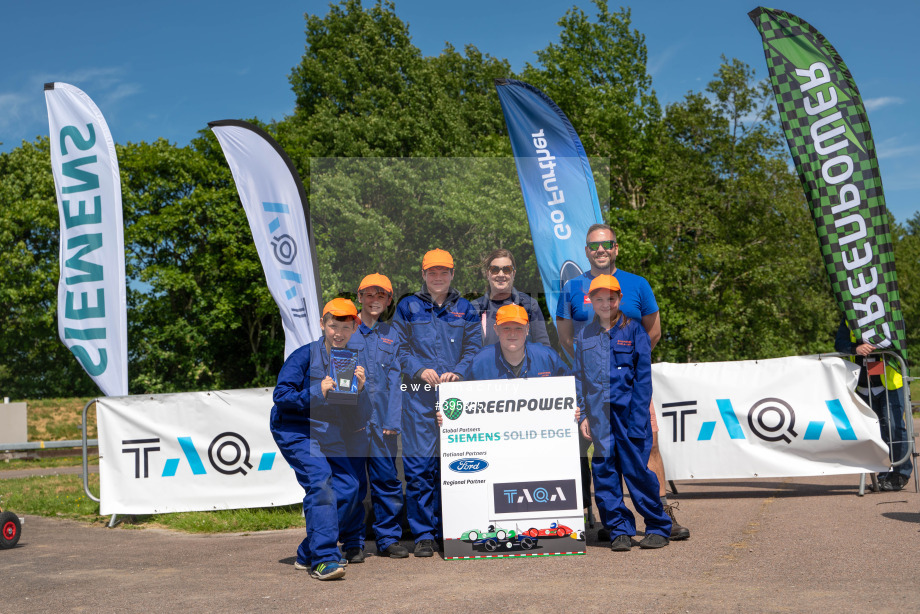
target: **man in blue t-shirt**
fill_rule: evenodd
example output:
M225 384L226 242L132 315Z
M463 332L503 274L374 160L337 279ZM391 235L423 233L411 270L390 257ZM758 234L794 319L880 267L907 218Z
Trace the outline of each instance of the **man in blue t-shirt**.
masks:
M617 269L616 260L619 251L616 236L611 227L605 224L594 224L587 231L585 253L591 265L590 270L567 282L563 288L563 295L557 306L556 325L561 345L570 356L574 356L574 341L579 331L594 320L594 312L588 293L591 283L597 275L606 274L614 276L620 284L622 295L620 310L628 317L640 322L648 334L653 350L661 336L660 312L653 292L646 278ZM658 430L654 409L650 406L653 440L648 466L658 477L661 502L672 521L671 540L680 540L689 538L689 530L677 523L672 507L667 500L664 469L658 446Z

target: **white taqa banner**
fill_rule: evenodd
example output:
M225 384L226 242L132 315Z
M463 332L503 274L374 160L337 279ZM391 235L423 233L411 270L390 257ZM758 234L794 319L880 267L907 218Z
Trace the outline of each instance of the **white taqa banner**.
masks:
M269 416L272 404L271 388L100 398L96 403L100 460L100 514L144 514L278 506L301 502L304 494L292 470L280 454L269 429Z
M209 123L219 142L230 167L249 224L270 292L279 308L285 333L285 359L298 348L320 337L319 285L315 251L305 212L306 196L298 174L290 159L274 139L259 127L242 121L226 120Z
M442 512L445 559L455 559L532 556L585 553L583 508L582 504L577 425L574 420L575 386L573 377L560 377L451 383L439 385L439 403L445 417L440 439Z
M49 120L51 161L60 216L60 275L58 287L58 326L60 339L68 347L106 396L128 395L127 356L126 294L121 183L114 143L102 114L90 98L78 88L64 83L47 83L44 88Z
M660 363L653 365L654 402L659 426L658 440L668 479L690 479L807 476L883 471L889 466L887 447L882 441L877 417L854 393L859 368L844 359L812 356L750 361L678 364Z

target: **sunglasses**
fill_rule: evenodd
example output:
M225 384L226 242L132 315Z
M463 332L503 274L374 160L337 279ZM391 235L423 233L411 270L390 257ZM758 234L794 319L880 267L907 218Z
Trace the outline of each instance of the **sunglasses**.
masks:
M610 250L616 243L611 240L605 240L603 241L588 242L587 247L592 251L597 251L601 246L606 250Z
M488 270L490 274L495 275L502 273L508 275L512 274L515 270L513 266L508 265L500 267L495 265L491 265Z

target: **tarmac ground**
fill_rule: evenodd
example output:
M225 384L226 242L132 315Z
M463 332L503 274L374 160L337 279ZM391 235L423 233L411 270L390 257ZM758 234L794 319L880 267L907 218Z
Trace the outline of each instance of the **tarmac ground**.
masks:
M787 611L903 612L920 610L920 587L915 557L920 545L920 500L912 481L905 491L857 495L858 475L820 477L678 482L679 522L691 529L691 537L662 549L616 553L597 541L597 527L587 533L588 552L585 556L451 561L436 557L395 560L371 555L364 564L350 565L343 580L322 583L293 568L294 552L304 532L298 529L240 534L194 535L155 529L109 528L67 520L27 516L18 547L0 551L0 612L147 612L162 611L329 612L408 611L608 612Z

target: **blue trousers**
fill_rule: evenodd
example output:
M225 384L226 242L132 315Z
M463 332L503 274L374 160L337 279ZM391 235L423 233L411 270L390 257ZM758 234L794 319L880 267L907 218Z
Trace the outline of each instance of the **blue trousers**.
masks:
M368 491L368 484L366 467L369 445L368 432L366 427L343 435L347 457L347 461L350 467L349 474L356 482L353 504L345 505L341 511L339 518L340 533L339 538L345 549L357 547L363 549L365 544L365 511L363 503ZM343 490L348 488L343 484Z
M645 534L655 533L670 538L671 518L664 512L659 495L659 485L656 475L647 467L652 443L652 436L650 428L644 438L632 438L627 435L627 428L614 408L606 405L597 416L593 411L589 416L591 431L595 446L592 466L596 501L602 525L610 531L611 540L620 535L635 536L637 532L634 514L625 506L622 483L625 481L635 507L645 520Z
M439 430L435 417L436 395L434 391L407 394L407 402L404 407L402 425L403 463L406 482L406 505L408 522L416 543L424 539L437 539L440 535L440 487Z
M895 390L883 390L878 394L873 394L870 400L866 395L859 393L860 397L870 406L879 418L880 430L884 442L889 445L889 456L892 463L897 462L905 458L910 448L905 419L903 411L902 389ZM879 473L879 478L884 478L894 474L910 477L913 467L913 458L907 458L906 462L893 466L890 472Z
M373 526L378 551L382 551L394 543L398 542L402 535L399 519L404 503L403 489L396 465L398 435L384 435L378 427L369 427L370 448L367 463L367 467L375 519Z
M356 464L348 455L338 425L330 425L327 431L321 433L314 430L307 418L291 413L282 413L273 408L269 427L282 455L294 471L298 481L305 491L303 506L306 528L306 536L297 549L297 562L313 567L324 562L336 562L342 557L338 545L341 527L348 527L361 503L358 498L359 480L355 472ZM352 543L345 541L346 548L358 544L353 533L350 537Z

